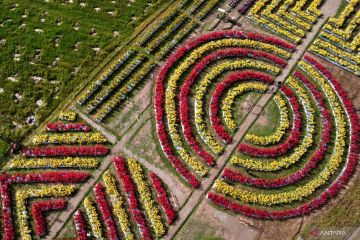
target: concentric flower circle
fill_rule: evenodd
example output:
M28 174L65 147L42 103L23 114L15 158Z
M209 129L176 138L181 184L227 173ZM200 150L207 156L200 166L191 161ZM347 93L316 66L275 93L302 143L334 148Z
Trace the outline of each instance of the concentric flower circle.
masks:
M273 140L273 136L245 136L245 142L238 145L238 152L234 154L230 160L230 166L225 168L220 179L216 180L213 188L214 192L208 193L208 198L215 204L224 208L253 217L278 219L291 217L305 214L325 204L337 194L353 173L358 160L359 146L359 120L354 109L345 92L327 69L310 56L306 56L298 65L292 76L288 77L280 92L286 97L292 113L292 126L290 131L280 135L277 142Z
M198 177L207 175L208 166L214 166L216 157L224 150L225 145L231 141L231 134L226 131L219 118L219 104L223 96L230 89L234 90L225 102L231 107L235 97L249 91L265 92L267 87L286 65L286 60L291 56L294 46L276 38L252 33L244 33L237 31L226 31L222 32L214 32L207 34L180 47L168 60L157 76L154 96L157 131L161 146L167 158L186 181L196 188L199 184ZM230 124L231 117L224 117L225 124ZM237 126L233 126L234 131Z

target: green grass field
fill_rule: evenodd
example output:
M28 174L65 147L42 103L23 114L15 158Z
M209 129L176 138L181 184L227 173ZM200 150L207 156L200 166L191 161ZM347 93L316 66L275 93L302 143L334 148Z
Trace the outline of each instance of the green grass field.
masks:
M106 1L76 0L72 1L58 0L36 0L32 1L18 0L5 0L0 2L0 102L1 139L6 142L15 141L20 141L26 132L46 117L61 103L67 101L67 96L85 84L92 70L111 52L117 47L125 43L131 36L138 25L168 2L164 0L137 0L133 1L123 0ZM31 125L26 122L27 117L35 116L35 123Z

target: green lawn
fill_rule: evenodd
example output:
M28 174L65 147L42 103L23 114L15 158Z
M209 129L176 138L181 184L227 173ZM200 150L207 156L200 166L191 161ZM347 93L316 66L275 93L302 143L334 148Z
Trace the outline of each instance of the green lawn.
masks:
M35 0L31 1L19 0L5 0L0 2L0 103L0 126L1 138L7 142L21 140L31 126L26 123L26 119L30 116L35 116L35 125L40 122L47 116L61 103L67 101L67 96L85 84L91 71L111 52L130 38L136 26L168 2L164 0L137 0L133 2L128 0L104 1L76 0L72 1L58 0Z

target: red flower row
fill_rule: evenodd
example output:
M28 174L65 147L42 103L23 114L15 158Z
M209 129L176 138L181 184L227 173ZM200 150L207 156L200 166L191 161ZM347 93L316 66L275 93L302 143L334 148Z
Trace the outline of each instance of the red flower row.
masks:
M15 183L77 183L82 182L86 180L90 177L90 174L85 172L75 172L59 171L54 172L38 173L28 174L24 174L20 173L9 175L5 173L0 176L0 191L2 202L2 228L4 235L4 240L14 240L15 238L14 228L12 218L11 202L10 191L10 184Z
M164 66L161 68L156 80L154 97L155 95L154 103L157 132L162 149L170 162L177 171L189 184L195 188L199 187L199 181L190 171L186 165L177 157L167 133L165 123L165 113L164 109L165 99L164 100L165 92L165 83L166 77L172 66L184 56L189 50L193 49L202 44L208 42L219 39L228 38L232 38L251 39L275 45L291 51L295 51L295 46L280 39L255 33L244 33L240 31L233 30L229 31L213 32L204 35L178 48L175 53L170 56Z
M264 219L282 219L306 214L324 205L338 194L344 184L346 184L354 172L358 163L359 153L359 135L360 131L359 118L356 113L356 111L344 90L328 70L313 58L307 55L304 58L311 64L323 75L329 80L344 104L347 113L351 124L351 130L348 159L345 167L338 178L318 197L309 202L303 204L297 207L292 209L269 211L262 209L257 209L249 206L236 203L229 200L219 195L210 192L207 196L215 205L220 206L238 213L241 213L247 216Z
M217 85L212 95L210 105L210 118L211 124L216 133L227 143L229 143L232 141L232 137L230 135L225 129L223 125L219 116L220 106L220 100L225 90L229 88L233 84L236 82L249 81L251 80L263 82L269 84L273 84L274 78L262 72L256 71L246 70L239 72L235 72L230 75L221 83Z
M32 205L32 215L34 219L35 227L35 232L38 236L43 237L46 233L46 220L43 214L43 212L51 210L61 210L66 208L67 207L67 203L68 202L63 199L57 199L53 200L47 200L36 202Z
M228 57L248 57L258 59L267 60L278 64L282 66L286 66L286 62L282 59L274 55L261 51L243 48L230 48L228 49L221 49L210 54L205 57L199 62L195 65L193 69L188 76L183 84L180 89L179 98L179 105L180 119L184 133L185 138L190 146L207 164L211 166L215 163L213 158L208 152L204 151L194 136L190 121L190 108L188 99L193 85L198 78L202 71L210 64L220 59ZM250 71L245 74L249 75L251 71ZM222 133L220 126L219 129L220 133ZM231 137L225 135L225 137ZM230 138L225 138L228 140Z
M132 218L137 224L139 228L142 239L147 240L151 240L152 238L151 233L146 223L144 216L140 210L140 206L137 199L136 193L135 186L127 168L126 163L124 159L120 157L114 157L113 160L117 173L121 181L123 187L126 193L128 199L130 211Z
M227 168L223 171L222 177L231 181L258 187L261 188L275 188L284 186L292 184L299 181L309 174L309 172L316 167L318 163L324 159L325 154L327 150L327 147L331 140L331 135L332 125L331 114L327 107L325 103L325 97L317 89L315 85L311 82L300 72L296 71L294 74L294 76L304 83L310 91L314 97L320 110L321 116L322 129L321 136L321 140L320 144L317 149L313 154L311 158L300 170L289 175L285 177L274 179L266 179L249 177L239 172L231 170Z
M76 233L76 240L87 240L86 222L84 217L81 211L79 210L77 210L74 214L74 221Z
M24 174L26 173L19 173L8 175L10 174L5 173L0 176L0 180L1 184L8 183L10 184L15 183L71 183L75 183L82 182L86 180L90 177L90 174L86 172L74 171L51 171L49 172Z
M155 173L151 172L150 171L149 176L152 182L152 186L155 190L157 194L157 200L162 207L167 218L167 220L168 224L172 224L176 216L176 213L168 198L166 190L164 188L162 183L160 179Z
M10 184L6 183L1 183L0 190L1 198L2 202L1 207L2 205L2 231L4 235L4 240L14 240L15 238L14 228L12 218L11 202L10 193Z
M46 126L47 131L56 132L62 132L75 131L88 132L91 130L90 126L85 123L68 123L57 122L53 123L48 123Z
M302 114L300 110L300 105L296 96L292 90L288 86L282 85L281 90L287 97L289 101L294 114L294 118L293 122L292 129L288 138L282 143L278 145L270 147L262 147L256 146L249 144L239 144L238 149L239 152L245 153L252 156L261 157L272 157L279 156L284 154L293 148L299 141L301 136L302 118Z
M117 235L117 232L115 222L112 216L112 215L109 204L106 200L105 188L104 188L103 184L99 183L97 183L94 188L94 192L97 203L100 209L101 216L104 223L107 229L107 233L108 239L115 240L119 239Z
M109 150L106 146L100 145L96 145L94 146L58 146L32 147L23 149L23 157L64 157L85 156L103 156L107 154L108 154Z

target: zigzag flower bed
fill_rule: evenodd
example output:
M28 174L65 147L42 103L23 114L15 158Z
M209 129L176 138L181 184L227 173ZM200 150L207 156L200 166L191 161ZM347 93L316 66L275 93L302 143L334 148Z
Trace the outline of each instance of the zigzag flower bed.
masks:
M204 35L178 48L169 58L157 76L154 96L157 133L159 138L161 147L169 161L186 182L195 188L199 186L199 177L205 176L209 170L208 166L214 166L216 157L224 150L225 144L230 142L232 132L222 127L222 120L219 115L222 103L231 106L236 96L252 91L263 93L267 90L267 86L273 82L273 77L280 73L281 69L286 66L286 61L295 49L293 45L276 38L254 33L245 33L238 31L225 31L223 32L213 32ZM210 124L206 121L208 93L212 91L212 85L217 85L210 102ZM231 100L223 101L223 96L234 87L234 96ZM228 123L229 119L225 117L224 121Z
M280 155L261 155L265 148L268 152L287 141L282 140L276 144L267 146L259 146L248 144L249 148L239 147L239 152L231 158L230 165L225 168L220 179L216 180L212 192L208 193L207 198L214 204L225 209L252 217L264 219L282 219L306 214L324 205L330 200L335 197L351 176L354 171L358 161L359 147L359 119L355 110L345 92L329 71L316 60L307 54L299 63L297 68L281 90L290 93L290 88L294 95L288 96L289 101L295 95L302 107L296 109L292 107L294 114L301 112L303 116L301 123L301 136L296 144ZM316 131L317 134L307 134Z
M80 210L76 211L73 217L77 238L82 240L86 235L101 239L151 239L160 238L165 235L167 226L173 223L176 217L176 213L169 198L169 194L160 178L155 173L149 172L147 173L145 168L134 159L130 159L126 160L121 157L113 157L113 166L105 172L101 180L95 186L92 192L86 197Z
M19 239L32 239L32 231L29 222L30 216L27 211L27 205L30 199L56 197L54 198L60 198L69 197L73 195L77 189L77 184L85 181L91 176L87 173L81 172L72 172L56 171L58 172L35 173L25 174L21 173L13 174L4 174L0 175L0 187L2 211L2 230L4 239L8 240ZM48 206L48 202L44 202L34 203L32 214L32 216L35 220L35 234L42 236L46 233L44 216L39 216L38 211L57 210L63 209L66 205L66 200L59 199L52 206ZM14 227L15 221L18 228Z
M22 156L18 156L14 159L10 160L6 168L8 173L0 175L0 187L2 206L2 224L1 224L3 235L5 240L44 238L48 233L47 225L49 226L54 222L54 218L47 218L52 212L65 210L67 206L67 199L73 197L79 186L90 177L90 173L86 171L74 171L74 169L79 170L95 169L98 165L101 158L106 156L109 152L109 148L101 143L107 143L107 139L100 133L93 130L90 126L83 122L74 122L78 119L76 113L72 111L61 112L58 117L60 121L53 123L48 123L43 131L32 138L34 145L32 146L27 146L22 149ZM47 139L59 139L56 141L43 141L44 138L39 136L46 136ZM82 145L84 138L87 145ZM30 224L32 218L35 224ZM66 171L60 169L72 169ZM86 134L87 138L81 135ZM64 136L65 133L66 138L58 136ZM18 173L19 169L23 172ZM76 218L80 219L80 215Z

